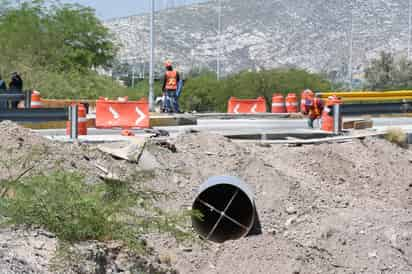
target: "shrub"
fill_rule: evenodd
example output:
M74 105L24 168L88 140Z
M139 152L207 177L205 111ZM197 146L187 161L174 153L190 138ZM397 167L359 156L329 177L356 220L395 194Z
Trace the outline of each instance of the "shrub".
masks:
M408 148L408 135L400 128L392 128L388 130L388 131L385 135L385 139L403 148Z
M126 183L115 180L106 180L104 184L90 185L85 184L82 175L62 172L56 172L48 176L40 175L25 179L18 184L13 184L13 194L0 200L0 215L4 216L8 224L25 225L40 227L56 234L59 239L69 242L74 242L88 240L119 240L125 242L130 247L136 250L143 250L142 236L153 231L170 233L180 240L190 238L191 234L182 230L179 225L186 217L188 213L173 215L166 213L152 204L161 194L148 190L135 191Z
M198 111L215 111L226 112L227 104L228 99L232 96L239 98L256 98L260 96L264 96L268 104L268 109L270 109L271 98L274 93L280 93L284 95L291 92L298 93L307 88L317 91L321 91L330 90L331 84L321 76L317 74L310 73L304 70L292 69L274 69L272 70L266 70L258 72L241 72L218 81L215 74L211 72L204 73L201 75L187 80L180 101L183 108L187 111L195 110Z

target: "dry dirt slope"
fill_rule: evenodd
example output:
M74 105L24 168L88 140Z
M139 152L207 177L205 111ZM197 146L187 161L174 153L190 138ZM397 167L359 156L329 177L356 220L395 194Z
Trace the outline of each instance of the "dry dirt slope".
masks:
M153 183L159 189L179 192L176 200L169 202L167 206L190 206L199 184L212 175L238 175L255 190L257 206L263 228L263 235L201 248L195 246L190 252L178 250L167 240L156 239L155 244L161 252L170 255L175 266L181 273L412 273L412 153L380 139L371 139L342 144L327 144L316 146L292 147L281 146L263 147L256 145L239 145L221 137L207 134L181 135L176 141L178 154L156 148L150 148L164 168Z
M155 176L149 183L156 189L176 193L173 198L163 203L164 207L175 209L190 207L200 184L212 175L238 175L254 189L258 211L264 234L218 245L188 246L183 247L167 236L154 235L149 238L149 242L166 262L171 261L172 266L182 273L412 273L412 152L397 147L381 139L368 139L351 143L296 147L278 146L266 147L233 143L223 137L204 133L181 135L174 140L178 153L173 153L168 149L149 144L146 150L154 156L150 163L156 167ZM105 166L115 166L114 172L125 173L139 168L129 163L115 160L85 145L63 145L49 142L13 125L1 123L0 128L2 139L0 159L17 159L26 153L31 153L33 145L42 148L40 168L45 168L57 161L63 168L72 170L81 169L87 171L92 179L97 180L98 171L90 164L95 161ZM47 273L56 240L47 233L0 230L0 273ZM87 244L86 253L91 254L89 262L93 265L80 273L120 273L119 264L123 266L134 262L132 257L126 257L121 264L113 260L103 268L94 261L102 251L92 245ZM19 149L19 155L6 153L13 146ZM106 248L102 255L111 254ZM2 179L6 175L2 169Z

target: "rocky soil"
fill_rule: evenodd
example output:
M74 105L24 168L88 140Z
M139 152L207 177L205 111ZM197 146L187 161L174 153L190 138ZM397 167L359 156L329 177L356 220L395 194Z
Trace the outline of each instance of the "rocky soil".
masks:
M332 77L340 81L347 80L350 45L350 34L353 30L353 70L355 78L359 78L371 59L376 57L382 51L407 55L408 37L408 0L366 0L362 1L320 0L259 0L255 1L241 0L222 0L221 70L225 75L243 70L282 67L296 67L321 72L330 72ZM218 9L216 1L209 1L205 3L162 11L156 14L156 57L157 71L162 71L161 65L165 59L171 58L180 69L186 72L192 69L207 68L213 71L216 69L216 57L218 41L217 28ZM122 45L119 57L125 62L137 62L137 70L143 70L147 73L149 54L149 24L150 20L148 15L140 15L109 20L104 23L115 35L118 42Z
M86 145L64 145L50 142L11 124L0 123L2 141L0 162L17 156L7 154L7 148L18 146L22 155L31 151L33 145L44 145L50 150L40 155L42 166L62 160L62 168L73 169L72 164L89 172L94 181L98 181L99 173L91 163L97 161L107 166L114 166L114 172L155 168L155 177L146 182L155 189L173 194L169 200L162 202L162 206L172 210L190 208L198 188L208 177L216 175L232 175L240 177L253 189L263 234L221 244L180 244L166 235L149 235L148 242L155 250L156 256L145 259L146 265L170 264L178 273L394 273L412 273L412 151L400 148L384 140L374 138L340 144L328 144L291 147L282 145L264 146L256 144L238 144L220 136L207 133L197 133L183 134L169 141L175 144L177 152L150 142L139 165L116 160ZM0 231L0 273L50 273L57 242L53 235L41 230L24 230L5 228ZM74 247L83 260L67 266L68 272L77 273L141 273L129 266L143 259L131 256L116 243L84 243Z
M369 139L342 144L328 144L297 147L279 146L264 147L257 145L237 144L219 136L202 133L181 136L176 140L177 154L155 148L153 152L163 167L153 184L156 188L178 193L176 199L169 202L167 206L189 207L193 201L199 184L214 175L233 175L241 178L254 189L258 211L264 234L218 245L214 244L200 247L176 248L167 240L155 239L156 245L161 251L171 255L174 266L182 273L412 273L412 153L380 139Z

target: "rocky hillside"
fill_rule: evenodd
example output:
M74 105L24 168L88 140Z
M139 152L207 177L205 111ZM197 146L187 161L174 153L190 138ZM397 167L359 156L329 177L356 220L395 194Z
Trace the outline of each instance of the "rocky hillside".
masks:
M351 1L331 0L258 0L254 1L240 0L222 0L222 70L226 73L247 69L271 68L282 66L296 66L316 71L337 72L341 77L346 75L350 49L350 34L353 26L353 64L354 72L361 72L369 60L382 50L406 54L408 42L408 0L355 0ZM215 70L217 50L217 11L216 0L205 3L164 11L157 14L156 55L157 63L161 64L164 58L171 58L183 69L187 70L193 67L208 67ZM123 46L120 53L123 60L134 58L138 64L148 62L149 46L149 15L143 15L111 20L105 23L116 35Z

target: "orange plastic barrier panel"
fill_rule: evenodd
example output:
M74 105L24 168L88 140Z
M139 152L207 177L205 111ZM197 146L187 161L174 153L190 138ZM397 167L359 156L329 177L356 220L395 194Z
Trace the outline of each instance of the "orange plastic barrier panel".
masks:
M286 113L285 103L284 98L282 94L274 94L272 97L272 113Z
M117 101L101 98L96 101L96 128L150 128L149 113L149 107L147 99L144 98L138 101Z
M228 113L240 114L257 113L263 113L267 112L266 105L266 101L264 97L259 97L256 99L240 99L233 97L231 97L228 102Z

